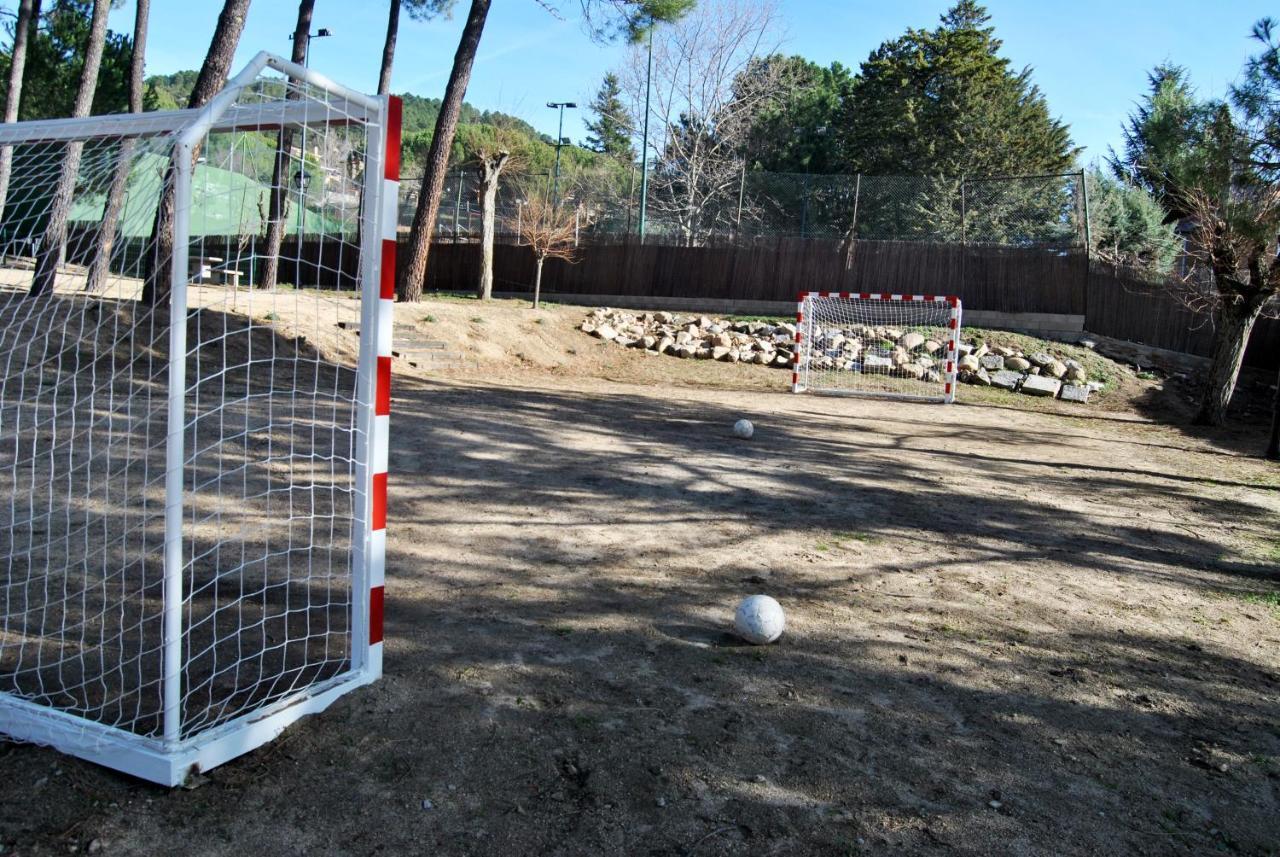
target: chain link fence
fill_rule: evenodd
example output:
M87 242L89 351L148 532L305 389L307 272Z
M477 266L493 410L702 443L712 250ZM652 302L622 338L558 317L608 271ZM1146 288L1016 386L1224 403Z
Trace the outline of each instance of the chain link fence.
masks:
M747 171L714 192L696 192L675 182L654 177L643 216L646 242L692 246L749 243L766 238L911 241L1070 249L1085 246L1087 229L1082 174L961 178L913 176L818 175ZM639 170L622 167L610 171L566 173L557 178L549 173L512 173L502 176L497 197L497 234L513 238L519 232L522 206L531 195L553 196L576 211L582 241L620 241L640 233L641 215ZM479 171L461 168L448 174L436 225L436 240L465 242L479 239L482 215ZM402 184L400 224L411 225L417 200L417 187Z

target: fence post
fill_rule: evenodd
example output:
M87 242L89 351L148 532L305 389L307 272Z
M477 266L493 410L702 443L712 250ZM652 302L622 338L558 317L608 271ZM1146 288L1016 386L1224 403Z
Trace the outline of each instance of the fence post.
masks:
M1091 254L1091 229L1086 177L1083 168L1080 172L1080 184L1083 215L1085 254L1083 304L1086 327L1089 322L1088 314L1089 302Z
M800 239L806 238L809 198L809 187L810 181L809 174L803 174L802 187L802 216L800 228Z
M968 179L963 175L960 182L960 226L961 260L960 292L964 293L964 287L967 281L967 227L966 223L967 209L966 187Z
M1080 182L1083 211L1084 240L1086 253L1086 259L1088 259L1091 252L1091 228L1087 187L1085 170L1080 170Z
M455 205L453 222L454 228L454 243L458 243L460 230L460 209L462 190L462 175L460 171L457 175L457 190L455 200Z
M859 208L860 190L861 174L860 172L855 175L855 195L850 236L856 241L857 235L858 213Z
M746 160L744 159L740 176L740 183L737 204L735 227L735 238L740 237L741 221L744 200L746 168Z

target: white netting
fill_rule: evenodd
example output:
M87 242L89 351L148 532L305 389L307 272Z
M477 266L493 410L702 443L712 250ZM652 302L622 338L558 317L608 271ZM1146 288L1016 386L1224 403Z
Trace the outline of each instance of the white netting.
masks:
M360 320L362 191L376 117L323 90L268 73L249 86L199 144L191 185L184 396L180 731L183 739L338 675L351 668L358 455L357 352L337 328ZM175 172L172 154L181 125L140 117L136 130L39 141L39 128L12 146L13 168L0 228L0 693L144 737L162 735L167 410L170 380L170 281Z
M820 393L896 397L951 402L955 387L955 364L959 333L959 302L945 297L830 295L808 294L801 300L796 388Z

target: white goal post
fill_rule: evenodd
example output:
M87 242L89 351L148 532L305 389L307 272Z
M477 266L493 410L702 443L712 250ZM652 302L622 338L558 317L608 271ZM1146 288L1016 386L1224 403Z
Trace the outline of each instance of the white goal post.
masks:
M880 293L810 292L798 296L792 391L834 395L869 396L946 403L954 402L961 326L961 303L958 297Z
M264 51L201 109L0 124L0 737L38 743L162 784L174 785L271 740L292 722L381 675L392 316L401 107L397 98L364 95ZM338 327L360 325L358 344Z

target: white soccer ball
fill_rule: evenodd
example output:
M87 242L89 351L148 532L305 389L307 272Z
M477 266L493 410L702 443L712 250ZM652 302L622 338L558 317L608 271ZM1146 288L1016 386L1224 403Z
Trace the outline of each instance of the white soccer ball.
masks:
M753 644L760 645L772 643L780 637L785 627L785 617L781 605L774 599L766 595L753 595L743 600L738 607L735 616L735 629L742 638Z
M752 437L754 432L754 427L750 420L744 419L740 419L734 424L733 431L736 436L740 438L747 439Z

